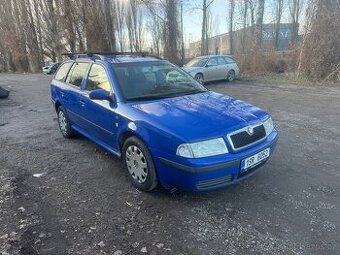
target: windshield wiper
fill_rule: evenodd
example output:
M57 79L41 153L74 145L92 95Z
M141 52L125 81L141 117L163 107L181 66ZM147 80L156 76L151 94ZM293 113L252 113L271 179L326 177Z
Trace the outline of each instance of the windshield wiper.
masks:
M177 94L179 95L188 95L202 93L207 92L207 90L196 89L194 90L185 91L182 93Z
M159 95L147 95L136 97L130 98L125 101L135 101L146 100L159 99L171 97L171 95L167 94L163 94Z
M125 101L133 101L146 100L161 99L174 97L179 96L181 96L193 94L202 93L206 92L206 90L203 90L198 89L194 90L184 91L179 91L172 93L163 94L147 95L136 97L130 98Z

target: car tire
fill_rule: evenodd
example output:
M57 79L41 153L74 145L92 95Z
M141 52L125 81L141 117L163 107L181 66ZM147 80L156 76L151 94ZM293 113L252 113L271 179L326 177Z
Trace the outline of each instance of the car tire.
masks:
M227 80L228 82L232 82L235 78L235 71L233 70L229 70L227 74Z
M134 136L130 136L124 143L122 150L122 157L124 168L128 169L129 176L132 183L135 187L141 190L146 192L151 191L158 186L158 180L155 167L150 153L146 146L141 140Z
M199 73L195 75L194 78L199 82L202 84L204 83L204 78L203 74Z
M74 136L74 132L71 127L70 121L65 110L62 106L59 106L57 110L57 116L59 128L62 134L65 138L71 138Z

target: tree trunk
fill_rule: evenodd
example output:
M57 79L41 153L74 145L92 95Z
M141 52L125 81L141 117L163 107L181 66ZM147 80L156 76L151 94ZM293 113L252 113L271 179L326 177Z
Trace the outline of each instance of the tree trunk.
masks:
M115 29L115 25L112 19L111 10L115 13L115 6L112 6L112 4L111 0L105 0L104 3L104 10L106 23L107 31L108 43L109 47L112 52L116 51L116 46Z
M277 50L279 49L279 45L280 27L282 15L283 9L283 0L277 0L276 13L276 17L275 22L276 20L275 29L275 49Z
M262 46L262 32L263 20L264 10L265 0L258 0L258 8L256 21L255 34L255 38L256 46L259 48L263 47Z
M203 4L202 8L203 12L202 29L201 42L201 55L205 55L207 54L205 50L206 50L206 37L207 19L207 13L206 0L203 0Z
M234 14L235 4L235 0L230 0L230 6L229 23L229 54L233 54L234 51L233 46L233 24Z

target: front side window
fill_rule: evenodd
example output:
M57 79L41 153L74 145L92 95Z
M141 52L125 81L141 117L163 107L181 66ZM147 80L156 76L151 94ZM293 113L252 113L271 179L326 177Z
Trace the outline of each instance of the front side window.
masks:
M93 64L90 69L86 85L85 89L89 91L90 91L98 89L103 89L109 92L111 92L111 86L106 72L104 67L100 65L97 64Z
M211 58L208 63L209 66L214 66L218 65L217 59L215 58Z
M218 57L217 59L218 65L225 65L226 63L223 57Z
M142 62L114 64L113 69L124 97L127 101L149 99L165 98L198 93L207 91L204 87L189 75L177 67L167 62L159 62L152 61L150 62Z
M75 86L80 87L84 76L87 70L89 64L87 63L75 63L72 67L70 72L66 80L66 82Z
M208 60L208 58L195 58L193 59L186 64L187 67L201 67L205 66Z
M72 62L68 62L63 64L62 65L57 72L54 78L55 79L59 81L64 81L70 68L72 64Z
M226 57L224 58L227 64L232 64L236 62L232 59L233 58L228 57Z

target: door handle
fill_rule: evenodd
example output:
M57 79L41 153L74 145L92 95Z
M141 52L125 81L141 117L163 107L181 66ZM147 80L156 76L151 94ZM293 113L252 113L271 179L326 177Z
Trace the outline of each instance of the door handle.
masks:
M65 95L66 94L62 91L60 91L61 96L64 97Z
M80 104L83 108L85 105L85 101L84 100L80 100Z

